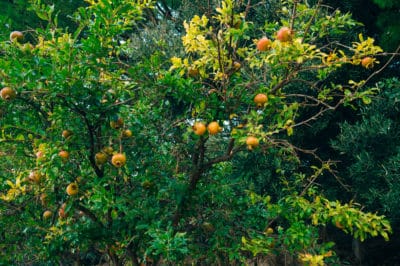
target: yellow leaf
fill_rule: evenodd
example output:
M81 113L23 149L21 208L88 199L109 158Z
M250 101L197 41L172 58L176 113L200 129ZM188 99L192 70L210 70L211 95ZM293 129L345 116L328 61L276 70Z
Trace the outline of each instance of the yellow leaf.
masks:
M312 216L312 224L314 225L318 225L318 216L314 213Z
M172 66L174 68L178 68L182 66L182 59L178 57L173 57L169 60L171 60Z
M10 182L12 181L6 180L6 183L12 188L16 187L14 185L14 183Z
M389 237L387 233L388 232L382 231L381 234L385 241L389 241Z
M287 135L289 136L293 135L293 127L288 127L287 130Z

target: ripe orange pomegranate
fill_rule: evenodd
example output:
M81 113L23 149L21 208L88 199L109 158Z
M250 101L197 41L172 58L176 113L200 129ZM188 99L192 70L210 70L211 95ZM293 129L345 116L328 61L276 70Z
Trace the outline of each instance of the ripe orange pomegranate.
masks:
M64 150L63 150L59 152L59 156L61 157L63 162L66 162L69 158L69 152L68 152Z
M210 123L209 124L207 128L210 135L214 135L219 133L222 129L219 125L218 122L214 121Z
M193 130L195 134L200 136L204 134L206 130L206 127L204 123L200 122L195 122L193 126L192 127Z
M292 35L292 30L287 27L283 27L277 32L276 37L276 39L282 42L287 42L291 40L292 40L293 34Z
M23 40L23 33L19 31L14 31L10 33L10 41L13 42L19 42Z
M62 133L62 137L66 139L68 138L73 134L72 131L68 130L63 130Z
M251 150L254 148L255 148L259 145L259 141L256 137L252 136L248 136L246 140L246 144L248 149Z
M257 50L260 51L266 51L270 49L271 47L271 40L266 37L262 37L264 38L259 39L257 43Z
M111 161L114 166L119 168L120 167L124 166L126 162L126 157L125 155L121 153L118 153L113 155Z
M43 219L46 220L50 218L51 218L52 214L53 213L49 210L46 210L43 214Z
M14 90L8 87L4 87L0 92L0 95L2 99L8 101L13 100L16 96L16 94Z
M133 134L131 130L127 129L122 132L122 137L127 138L133 137L132 136Z
M268 98L266 94L261 93L257 94L254 98L254 102L256 103L257 107L261 107L265 105L268 101Z
M66 191L69 196L73 196L77 194L78 194L79 190L78 185L75 183L71 183L67 186Z
M365 57L361 60L361 64L363 67L368 69L373 67L374 63L374 59L371 57Z
M37 183L39 183L41 179L41 173L40 173L36 171L31 171L33 172L30 172L29 176L29 180L32 182Z

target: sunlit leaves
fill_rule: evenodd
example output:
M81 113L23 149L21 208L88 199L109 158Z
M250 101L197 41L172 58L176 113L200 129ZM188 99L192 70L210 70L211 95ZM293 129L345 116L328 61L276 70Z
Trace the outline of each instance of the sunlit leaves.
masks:
M4 194L0 194L0 198L3 200L7 201L11 201L15 199L17 197L22 194L25 194L26 190L26 186L22 184L21 175L20 175L16 177L15 184L9 180L6 180L6 184L10 187L6 193Z
M250 192L250 196L252 199L252 204L263 204L269 212L269 216L266 225L277 219L283 219L287 222L286 227L279 227L275 236L255 234L250 238L242 238L243 249L253 252L254 256L258 254L271 254L272 242L276 245L283 244L293 252L298 252L303 261L318 263L310 265L319 265L323 262L325 257L330 257L333 251L327 246L318 246L315 237L317 233L316 226L327 226L331 224L363 241L368 237L382 236L386 240L388 240L388 234L393 231L387 219L383 216L371 213L361 211L359 205L352 202L343 204L338 201L331 201L321 195L316 195L311 189L309 195L313 198L310 200L305 196L294 194L288 195L274 203ZM312 252L321 252L320 255L311 256L301 252L312 246L316 249Z

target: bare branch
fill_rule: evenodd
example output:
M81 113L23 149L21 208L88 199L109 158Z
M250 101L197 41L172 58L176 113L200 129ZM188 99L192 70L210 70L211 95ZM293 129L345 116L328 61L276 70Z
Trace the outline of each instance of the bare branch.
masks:
M208 168L217 163L230 160L238 151L242 150L242 148L240 147L234 148L235 139L231 138L228 144L228 147L225 153L222 155L213 159L211 159L207 162L203 164L203 167L207 169Z
M84 206L80 204L77 204L76 207L79 211L81 211L89 218L94 222L100 226L100 227L104 227L104 226L99 220L93 212Z
M297 15L297 8L298 0L294 0L294 4L291 18L290 26L290 30L293 30L294 24L295 19Z
M322 1L323 0L319 0L317 4L313 14L312 16L307 24L306 28L304 30L303 36L301 42L303 42L305 37L306 37L311 26L320 8Z
M391 56L387 62L378 70L374 72L365 80L364 84L365 84L369 81L375 76L382 72L394 59L396 55L399 55L400 47L400 45L399 45L396 50Z

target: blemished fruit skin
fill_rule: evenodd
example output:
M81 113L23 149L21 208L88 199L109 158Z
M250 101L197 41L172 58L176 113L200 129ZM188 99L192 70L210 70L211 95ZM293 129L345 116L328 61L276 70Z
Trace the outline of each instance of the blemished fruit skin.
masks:
M210 135L214 135L218 134L221 130L221 128L218 123L219 122L214 121L210 123L207 128Z
M19 42L23 40L23 33L19 31L14 31L10 33L10 40L11 42L15 42L15 41Z
M123 131L122 134L122 135L124 138L128 138L132 137L133 134L131 130L127 129Z
M338 221L336 221L335 224L336 227L340 229L343 229L345 227Z
M275 231L270 227L269 226L265 232L267 234L271 234Z
M118 153L112 156L111 162L114 166L119 168L125 165L126 161L126 156L124 154Z
M47 196L48 198L47 194L43 193L40 195L40 200L42 205L45 206L47 205Z
M233 64L233 68L236 70L239 70L241 68L241 64L239 62L235 61Z
M77 194L79 191L78 185L76 183L72 183L68 185L66 189L66 191L69 196L73 196Z
M262 52L265 51L269 50L271 46L271 40L266 37L262 37L264 38L259 39L257 43L257 50Z
M196 68L190 67L188 70L188 76L194 78L198 77L199 75L199 70Z
M99 152L95 154L95 160L96 164L101 165L106 163L108 159L108 155L106 153L102 152Z
M206 131L206 125L204 123L200 122L196 122L196 124L195 122L192 128L195 134L199 136L203 135Z
M203 222L201 226L206 232L211 232L215 230L215 228L213 224L209 222Z
M144 180L146 181L142 182L141 186L145 189L150 189L153 185L154 184L150 181L148 180Z
M67 204L63 203L60 208L58 212L60 218L66 218L68 216L65 212L66 205Z
M73 131L68 130L64 130L62 133L62 137L66 139L70 137L70 135L71 137L73 133L71 132Z
M246 144L249 150L253 150L251 149L255 148L259 145L259 141L256 137L252 136L248 136L246 140Z
M44 153L42 151L38 151L36 154L37 159L40 159L44 157Z
M40 173L36 171L31 171L33 172L30 172L29 176L29 180L35 183L39 183L41 179L41 175Z
M282 27L277 33L276 35L276 39L282 42L288 42L288 41L292 40L292 31L287 27Z
M69 152L63 150L59 152L59 156L61 157L64 162L68 160L69 158Z
M263 94L264 93L260 93L258 94L254 97L254 101L258 107L264 106L267 103L268 99L267 95Z
M33 45L29 43L26 43L22 45L21 48L22 51L27 53L32 51L34 48L34 46Z
M52 217L52 212L48 210L46 210L43 214L43 219L46 220Z
M366 57L361 60L361 64L363 67L368 69L373 67L373 61L374 61L372 57Z
M119 129L123 127L124 123L124 122L122 118L117 118L119 119L110 121L110 126L114 129Z
M4 87L0 92L0 95L2 99L8 101L13 100L16 96L16 94L14 90L8 87Z
M102 152L110 156L112 155L114 150L113 149L111 146L105 146L107 147L103 147Z

